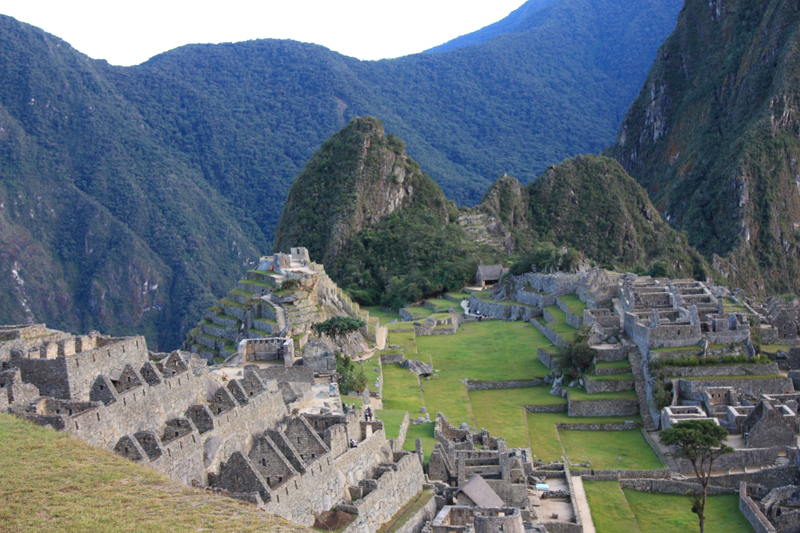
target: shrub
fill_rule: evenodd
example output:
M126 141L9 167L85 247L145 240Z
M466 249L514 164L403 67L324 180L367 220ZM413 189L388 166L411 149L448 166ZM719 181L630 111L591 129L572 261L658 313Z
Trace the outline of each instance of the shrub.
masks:
M347 395L350 391L360 392L364 391L367 385L367 377L363 369L356 366L348 355L337 351L335 354L337 372L340 376L338 380L340 392L341 395Z
M556 359L558 369L562 371L565 378L569 380L575 380L590 367L593 362L595 356L595 352L587 343L583 342L574 344L568 348L561 350Z

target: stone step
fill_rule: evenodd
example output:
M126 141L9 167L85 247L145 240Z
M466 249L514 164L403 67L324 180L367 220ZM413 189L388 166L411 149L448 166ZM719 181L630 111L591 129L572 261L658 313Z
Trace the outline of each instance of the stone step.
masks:
M641 368L642 360L641 354L638 349L630 350L629 359L631 363L632 373L634 377L634 388L638 397L640 406L640 413L646 431L655 431L658 427L652 418L647 401L644 376L643 372Z

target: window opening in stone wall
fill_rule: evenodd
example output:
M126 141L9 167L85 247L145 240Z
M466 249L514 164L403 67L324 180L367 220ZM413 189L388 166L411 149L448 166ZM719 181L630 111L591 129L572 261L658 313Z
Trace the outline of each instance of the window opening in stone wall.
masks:
M127 399L123 398L123 405L126 406L126 400Z
M192 435L192 439L193 443L196 443L196 440L194 435Z
M96 413L97 421L100 421L100 417L99 413Z
M76 368L79 368L79 362L76 358L75 362L76 364Z
M111 357L110 350L107 350L107 354L109 358Z
M75 421L75 429L78 430L79 428L77 421L76 423Z
M96 362L95 354L92 354L92 358L93 362Z

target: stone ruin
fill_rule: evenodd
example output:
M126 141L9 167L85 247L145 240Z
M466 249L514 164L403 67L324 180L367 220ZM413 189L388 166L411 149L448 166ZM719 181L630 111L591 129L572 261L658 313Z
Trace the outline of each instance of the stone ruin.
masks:
M97 334L76 337L41 326L1 328L7 342L0 344L0 408L39 425L63 431L163 473L177 481L257 504L268 512L305 525L313 525L316 514L336 508L356 517L352 531L374 532L423 489L424 473L416 454L392 451L380 421L365 421L359 412L293 415L294 405L276 381L299 371L309 373L304 379L314 383L313 369L244 365L239 379L223 379L195 354L177 351L165 355L149 352L143 337L110 337Z

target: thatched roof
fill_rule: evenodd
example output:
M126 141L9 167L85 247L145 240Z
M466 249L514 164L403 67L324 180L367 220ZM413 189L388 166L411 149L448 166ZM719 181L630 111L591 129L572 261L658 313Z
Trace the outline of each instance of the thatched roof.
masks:
M476 275L476 279L481 280L499 280L502 275L506 270L499 264L491 265L479 266Z

